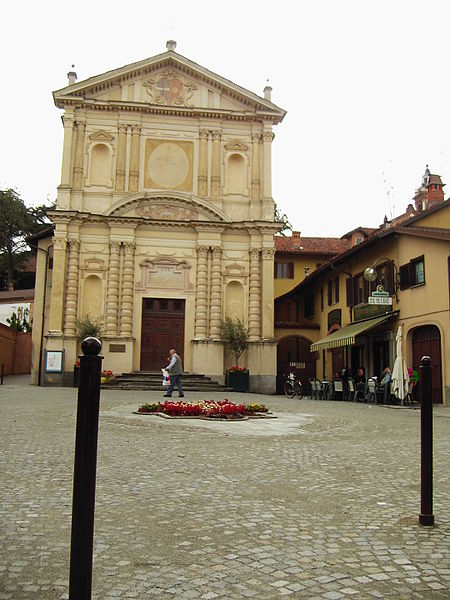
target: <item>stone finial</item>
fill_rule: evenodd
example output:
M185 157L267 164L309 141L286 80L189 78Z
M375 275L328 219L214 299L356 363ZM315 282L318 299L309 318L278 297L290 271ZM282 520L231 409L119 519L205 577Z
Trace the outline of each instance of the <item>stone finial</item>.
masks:
M166 47L167 51L175 51L176 49L177 44L176 41L172 40L168 40L166 43Z
M264 99L270 101L271 101L271 96L272 88L270 85L266 85L263 91L264 93Z
M77 75L75 71L73 70L72 70L67 73L68 80L68 84L71 85L75 84L77 80ZM74 69L75 65L71 65L72 69Z

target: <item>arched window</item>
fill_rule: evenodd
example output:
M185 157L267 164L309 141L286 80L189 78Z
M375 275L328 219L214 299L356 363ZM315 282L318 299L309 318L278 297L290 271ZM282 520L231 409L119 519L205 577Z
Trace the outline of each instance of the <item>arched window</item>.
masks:
M90 160L90 184L97 185L107 186L111 185L111 153L109 148L103 143L99 143L92 148Z

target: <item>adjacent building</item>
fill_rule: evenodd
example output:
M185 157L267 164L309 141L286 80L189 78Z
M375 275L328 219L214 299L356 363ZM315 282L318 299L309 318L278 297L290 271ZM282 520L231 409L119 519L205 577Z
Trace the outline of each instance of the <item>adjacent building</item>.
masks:
M433 402L450 402L450 200L444 201L443 185L439 176L430 174L428 167L416 196L416 207L410 206L405 213L391 222L387 221L364 240L326 262L290 291L276 298L275 312L277 337L280 349L285 339L289 339L289 354L280 357L279 368L296 369L298 376L306 382L311 375L329 380L344 367L354 372L360 367L364 368L367 375L381 376L383 369L394 362L394 341L398 326L402 323L407 365L418 370L422 356L430 355L433 366ZM379 286L388 292L391 304L371 304L369 299ZM364 277L364 270L371 265L376 269L376 279L370 283ZM291 314L296 314L296 324L291 322Z

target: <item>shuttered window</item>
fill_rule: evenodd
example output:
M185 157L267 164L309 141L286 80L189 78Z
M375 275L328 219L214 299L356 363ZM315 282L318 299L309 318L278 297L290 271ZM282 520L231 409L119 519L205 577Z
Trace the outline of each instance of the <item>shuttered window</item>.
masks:
M274 275L275 279L294 279L294 264L291 262L274 262Z

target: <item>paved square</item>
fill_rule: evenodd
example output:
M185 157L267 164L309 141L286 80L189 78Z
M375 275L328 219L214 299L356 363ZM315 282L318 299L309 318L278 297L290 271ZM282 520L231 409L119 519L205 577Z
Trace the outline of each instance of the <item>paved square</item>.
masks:
M264 402L280 419L224 424L133 415L132 411L141 403L162 398L157 392L120 392L104 390L101 399L95 528L93 597L99 600L126 599L204 599L277 598L328 599L353 598L433 599L450 597L450 409L434 409L434 510L436 527L419 527L420 493L420 411L353 404L238 394L228 394L233 401ZM67 599L76 403L76 391L7 384L0 388L0 600ZM202 399L202 393L191 393L187 399Z

